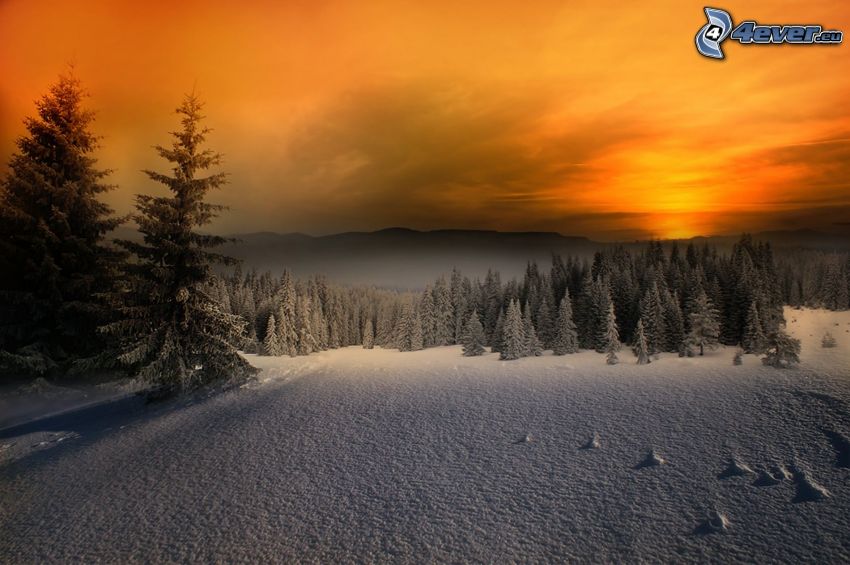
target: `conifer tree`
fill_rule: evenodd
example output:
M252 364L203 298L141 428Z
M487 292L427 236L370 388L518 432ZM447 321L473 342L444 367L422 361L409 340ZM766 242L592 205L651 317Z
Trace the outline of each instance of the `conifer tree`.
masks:
M110 171L98 169L93 154L98 147L98 137L90 131L95 114L82 106L86 95L77 77L70 73L62 76L36 104L38 117L25 119L26 134L16 141L17 151L10 159L7 173L0 183L0 374L28 375L63 374L84 358L83 368L90 366L104 347L103 338L97 331L98 326L109 321L111 313L101 294L111 291L122 256L104 243L104 236L124 221L112 216L112 209L97 198L114 187L103 182Z
M784 330L780 329L773 333L769 338L767 344L766 355L762 358L763 364L777 368L787 368L800 362L799 356L801 349L800 340L794 338L787 334Z
M643 321L644 328L650 355L654 355L664 350L666 336L665 317L660 293L657 285L654 281L640 301L640 316Z
M504 338L504 332L505 312L503 309L499 311L494 330L494 335L491 344L491 352L501 352L502 350Z
M568 288L565 288L565 294L560 305L558 315L555 341L553 345L553 353L556 355L570 354L578 352L578 338L575 324L572 317L572 309L571 300Z
M514 360L524 356L527 350L527 342L525 334L522 315L517 301L512 299L505 314L500 351L500 359L505 360Z
M363 333L362 346L365 349L373 349L374 347L373 325L371 319L370 319L365 322Z
M432 347L438 344L437 331L437 315L435 307L433 292L429 285L424 291L421 297L418 310L421 321L423 341L423 347Z
M453 308L450 290L447 285L445 279L441 276L436 280L432 293L435 320L434 335L434 345L448 345L453 343Z
M297 343L296 354L301 355L307 355L320 349L319 345L316 339L312 325L312 309L309 297L307 295L298 297L296 311L296 325L295 329L298 337Z
M415 351L423 349L423 340L422 323L419 314L412 304L409 301L404 304L396 331L396 345L400 351Z
M554 347L555 335L555 329L549 304L549 300L547 296L542 296L536 311L535 321L536 319L535 327L539 339L543 347L550 348ZM543 290L551 290L547 284L543 286Z
M672 352L677 352L685 339L683 314L676 294L668 291L665 295L664 300L664 314L666 335L665 336L665 351Z
M822 338L821 344L823 348L835 348L837 345L836 339L834 337L830 332L826 332Z
M525 338L525 347L524 356L541 356L543 352L543 347L537 335L533 322L531 314L531 307L529 303L526 303L523 318L523 331Z
M634 352L637 358L637 364L642 365L650 363L650 354L646 339L642 318L638 320L636 328L634 340Z
M473 311L467 322L462 340L463 342L463 356L480 356L486 351L484 345L486 338L484 334L483 327L480 322L477 311Z
M581 282L580 291L576 305L575 320L578 330L579 341L580 347L587 349L597 349L598 321L594 296L594 282L589 270L583 278Z
M266 335L263 344L263 353L268 356L280 356L284 354L284 352L280 342L279 334L276 327L276 320L274 315L270 315L268 321L266 331Z
M717 312L704 291L700 292L693 301L690 310L690 330L686 339L688 347L699 347L700 355L703 355L706 348L713 350L719 345L720 325Z
M592 327L594 343L594 348L600 353L605 352L608 343L607 339L608 325L608 316L609 310L614 310L613 302L611 299L610 288L606 280L599 278L594 281L592 295Z
M619 337L613 303L609 301L604 324L604 332L602 333L600 341L602 345L602 353L606 353L606 360L607 364L612 365L619 363L616 353L621 350L621 345Z
M754 299L750 304L747 315L742 344L743 348L746 353L761 353L765 351L766 340L760 319L757 305Z
M158 197L139 194L136 199L138 213L134 217L143 236L143 242L121 241L120 245L137 256L137 260L127 266L127 290L117 298L123 318L104 327L104 331L120 339L119 361L140 377L173 389L185 390L214 380L245 377L256 372L237 352L233 344L242 342L245 322L235 315L224 313L202 289L211 276L211 262L231 264L233 260L211 250L227 241L223 238L193 231L208 224L224 208L205 202L206 193L226 183L225 173L217 173L204 177L199 174L220 163L220 155L202 147L209 130L200 126L202 104L195 94L187 96L177 110L183 127L174 134L171 147L156 146L158 154L173 165L173 176L146 170L148 177L164 185L172 195Z

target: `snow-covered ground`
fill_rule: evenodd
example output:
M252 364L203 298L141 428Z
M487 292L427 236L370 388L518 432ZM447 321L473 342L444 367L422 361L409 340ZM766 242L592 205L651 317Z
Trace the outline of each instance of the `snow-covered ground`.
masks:
M500 362L495 355L464 359L458 346L411 353L351 348L300 358L250 358L264 370L257 382L230 392L146 407L134 398L0 432L0 562L280 562L307 562L768 561L838 562L850 560L850 313L787 310L788 330L803 341L803 365L790 371L766 368L752 355L734 367L730 348L697 359L666 356L642 367L624 350L618 366L606 366L603 356L592 352ZM32 448L32 436L51 432L67 439ZM820 339L828 329L839 343L835 349L821 349ZM599 448L583 449L596 434Z

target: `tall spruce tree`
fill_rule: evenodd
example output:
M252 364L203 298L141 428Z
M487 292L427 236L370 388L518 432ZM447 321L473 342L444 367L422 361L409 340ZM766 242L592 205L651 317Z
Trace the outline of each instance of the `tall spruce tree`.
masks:
M557 322L555 331L556 335L553 347L553 353L556 355L570 354L578 352L579 347L576 326L573 320L571 300L568 288L565 288L565 293L559 308Z
M690 320L690 330L687 337L687 344L691 347L699 347L699 355L704 355L705 349L714 349L719 345L720 325L717 311L708 297L705 291L701 291L696 297L691 305L689 318Z
M766 337L763 330L756 301L754 299L750 304L745 325L742 343L741 345L746 353L760 353L764 352L766 344Z
M513 360L518 359L526 355L527 347L527 342L524 329L523 319L519 305L517 301L512 299L505 314L502 335L500 351L500 359L505 360Z
M650 353L645 334L643 320L639 319L636 327L633 350L637 358L637 364L642 365L650 363Z
M404 303L396 331L395 343L400 351L415 351L423 349L423 331L421 318L417 310L410 301Z
M104 331L120 339L120 349L116 358L140 377L173 389L185 390L216 380L246 377L256 371L237 352L233 344L242 341L245 322L235 315L224 313L203 289L211 276L211 263L233 264L233 260L211 250L227 242L223 237L201 234L194 230L208 224L224 207L205 202L207 192L226 184L225 172L199 176L205 171L220 164L221 155L202 147L210 130L200 126L202 103L194 93L186 96L177 111L181 118L181 129L173 133L171 147L156 146L157 153L174 166L170 175L145 170L149 178L165 186L171 192L170 196L139 195L136 199L137 214L133 216L143 237L143 242L121 241L121 245L136 256L137 260L127 266L126 289L117 299L123 319L104 326Z
M601 352L606 354L606 360L607 364L612 365L617 364L619 360L616 354L621 348L621 343L619 337L619 332L617 326L613 303L609 301L607 311L604 320L604 329L600 336Z
M480 356L486 351L484 345L486 338L476 310L472 312L467 322L462 340L463 344L463 356Z
M265 338L263 344L263 354L269 356L280 356L284 354L284 350L280 342L279 332L277 331L275 315L271 315L268 319Z
M532 320L530 303L527 302L525 306L523 317L523 331L525 338L525 356L541 356L543 352L543 346L538 336Z
M368 319L364 325L363 335L362 342L362 347L365 349L373 349L374 347L373 325L371 319Z
M660 292L657 285L654 281L644 294L640 302L640 319L643 320L643 324L650 356L656 354L665 349L667 335L663 305Z
M110 310L101 296L112 289L122 255L105 244L103 236L124 221L112 216L112 209L97 198L114 187L103 182L110 171L97 169L95 156L99 138L90 131L95 114L82 106L86 95L77 77L70 73L62 76L36 104L37 116L25 119L26 134L17 140L17 152L10 158L8 174L0 181L0 374L30 375L63 374L76 365L86 369L92 363L78 363L83 360L93 361L105 343L96 328L109 320Z

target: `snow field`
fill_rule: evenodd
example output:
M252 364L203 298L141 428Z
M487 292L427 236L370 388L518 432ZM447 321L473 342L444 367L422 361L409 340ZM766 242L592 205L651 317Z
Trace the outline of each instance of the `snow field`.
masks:
M626 350L619 365L608 366L597 352L499 361L496 354L467 359L456 346L409 353L351 348L297 358L248 357L263 370L257 382L227 393L113 414L85 427L66 421L58 432L80 434L54 448L38 450L0 465L0 555L4 562L122 561L346 562L797 561L835 562L850 559L850 488L846 464L850 406L850 313L787 310L788 330L803 340L802 366L778 371L745 354L743 366L732 366L733 348L724 348L699 359L667 355L640 367ZM819 340L829 327L839 347L822 351Z

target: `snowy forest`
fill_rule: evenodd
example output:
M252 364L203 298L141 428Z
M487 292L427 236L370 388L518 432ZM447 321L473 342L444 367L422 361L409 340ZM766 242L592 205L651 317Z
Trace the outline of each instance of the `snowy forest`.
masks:
M482 354L487 346L507 360L536 355L549 348L559 355L589 348L607 354L608 362L616 362L622 343L632 346L638 359L647 361L661 351L693 356L721 344L741 347L745 353L763 353L789 343L784 330L783 305L822 307L837 310L848 308L848 256L804 253L805 261L784 261L778 267L770 246L745 234L728 255L709 247L648 242L645 250L635 255L619 245L597 252L591 263L571 257L554 256L548 271L530 262L522 280L501 281L499 273L490 271L483 280L469 278L457 270L426 285L423 292L402 292L365 287L338 287L319 276L300 282L286 272L280 277L237 269L233 274L212 279L207 290L224 309L246 321L247 333L244 350L264 355L304 355L319 350L355 345L385 347L408 351L443 345L463 344L465 355Z
M24 121L28 133L20 138L0 187L0 374L9 378L90 374L99 371L117 371L184 390L213 381L247 376L256 371L237 350L265 355L306 355L316 351L356 345L411 350L462 343L464 355L481 355L487 346L507 361L552 350L557 356L589 348L605 354L607 363L617 364L623 343L632 348L639 364L662 352L699 356L723 343L750 353L766 353L765 362L780 367L796 361L800 345L784 332L783 305L848 309L850 257L804 250L785 253L778 262L770 245L745 234L728 254L711 247L652 241L638 254L617 245L601 245L592 262L556 255L547 271L530 262L522 280L504 281L492 270L481 281L456 270L414 291L338 286L318 275L306 280L247 272L215 249L229 240L203 231L224 208L206 201L207 193L227 184L220 154L204 146L210 130L203 126L203 103L193 92L176 108L181 127L171 134L171 144L154 148L171 172L143 171L167 196L137 194L134 214L119 218L99 197L114 188L93 156L101 141L91 130L94 114L82 106L86 95L79 80L67 74L37 104L38 115ZM137 227L141 239L112 240L113 229L131 220Z

